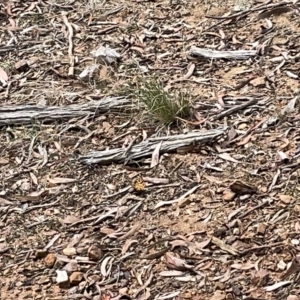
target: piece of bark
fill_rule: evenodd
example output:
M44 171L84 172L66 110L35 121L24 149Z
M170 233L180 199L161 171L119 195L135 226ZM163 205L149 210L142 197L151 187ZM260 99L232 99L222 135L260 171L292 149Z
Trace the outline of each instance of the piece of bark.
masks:
M162 142L160 150L160 154L164 153L171 152L185 146L197 144L203 144L211 142L223 136L227 130L225 127L220 129L216 129L210 130L203 132L193 132L186 134L182 134L178 135L150 138L146 140L139 144L132 146L130 149L126 148L120 148L102 151L93 151L88 153L84 155L79 158L80 161L86 164L108 164L113 162L118 163L123 163L126 161L135 160L151 156L153 152L159 143Z
M78 104L74 104L62 107L56 106L52 106L44 107L36 105L5 106L0 107L0 126L19 124L23 125L30 124L36 121L52 121L64 119L70 119L76 117L83 117L89 115L96 116L102 113L115 109L127 107L131 107L131 103L129 99L121 97L107 97L100 100L95 100L85 103Z
M225 51L221 51L202 48L198 48L194 46L192 46L189 52L189 55L198 56L202 56L211 59L229 59L244 60L248 59L257 55L257 51L255 50L241 50Z

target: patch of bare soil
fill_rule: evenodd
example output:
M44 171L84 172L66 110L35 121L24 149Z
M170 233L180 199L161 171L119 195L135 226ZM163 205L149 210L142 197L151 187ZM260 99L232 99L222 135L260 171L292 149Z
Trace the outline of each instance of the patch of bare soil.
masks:
M117 299L282 299L297 300L299 292L299 153L298 143L299 123L299 1L252 1L252 6L243 11L233 11L234 2L178 1L79 1L34 1L1 1L0 6L0 92L1 96L0 121L1 130L0 141L0 299L87 299L100 300ZM141 74L158 77L168 90L189 90L193 101L193 112L189 120L181 120L173 126L161 126L151 119L138 103L126 99L126 89L133 87ZM151 138L198 132L204 135L222 129L222 136L202 144L180 145L170 152L157 146L149 152L139 147ZM110 160L98 165L92 159L114 149L122 149L116 154L109 153ZM99 49L107 54L94 59L92 52ZM137 159L127 159L134 153L146 153ZM237 49L244 51L240 60L235 57ZM192 46L197 47L198 55L191 53Z

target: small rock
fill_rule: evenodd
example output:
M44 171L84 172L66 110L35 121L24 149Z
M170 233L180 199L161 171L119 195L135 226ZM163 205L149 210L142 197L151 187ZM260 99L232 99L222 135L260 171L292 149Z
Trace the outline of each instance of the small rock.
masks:
M63 269L67 271L68 273L72 273L73 272L78 271L78 265L76 260L73 260L69 262Z
M239 228L234 228L233 231L234 236L235 235L239 235L240 233L240 232Z
M27 181L23 181L21 184L20 188L24 191L29 191L31 188L31 184Z
M278 195L280 200L285 204L290 204L292 200L292 197L288 195L280 194Z
M58 283L60 288L68 288L70 285L69 279L66 271L64 270L58 270L56 272L57 274L56 278L56 282Z
M94 245L92 245L88 250L88 255L89 259L93 261L97 261L100 260L103 256L103 251L98 247Z
M70 276L70 282L72 285L76 285L80 283L83 279L83 273L81 272L73 272Z
M238 127L239 130L243 130L247 128L248 125L245 123L241 123Z
M277 265L277 268L282 271L285 270L287 265L286 264L284 261L280 260Z
M73 247L66 247L68 248L63 249L63 254L65 254L67 256L72 256L77 254L75 253L77 253L75 248Z
M45 258L44 260L45 262L46 267L49 268L53 267L56 261L56 257L54 253L49 253Z
M263 186L262 188L261 186L261 191L262 193L266 193L268 190L269 189L265 186Z
M223 200L228 201L230 201L234 199L235 195L235 193L230 190L227 189L223 191Z
M23 282L21 281L17 281L15 284L16 287L20 287L23 286Z

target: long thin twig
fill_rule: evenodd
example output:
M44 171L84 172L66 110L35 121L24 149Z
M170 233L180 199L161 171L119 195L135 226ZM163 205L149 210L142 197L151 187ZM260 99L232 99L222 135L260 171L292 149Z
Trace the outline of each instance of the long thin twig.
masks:
M279 246L283 246L285 244L282 242L275 242L277 243L265 244L267 245L254 246L252 247L239 252L240 255L243 255L248 253L252 251L260 250L264 249L271 248Z
M74 74L74 63L75 61L73 53L73 28L69 21L68 20L67 15L63 13L62 17L64 22L68 29L69 34L68 35L69 46L68 48L69 62L70 64L68 74L69 76L73 76Z
M231 114L241 110L252 105L256 104L259 100L260 99L252 99L247 102L240 105L235 106L225 111L224 111L217 115L212 117L211 121L218 120L222 119L223 117L231 115Z

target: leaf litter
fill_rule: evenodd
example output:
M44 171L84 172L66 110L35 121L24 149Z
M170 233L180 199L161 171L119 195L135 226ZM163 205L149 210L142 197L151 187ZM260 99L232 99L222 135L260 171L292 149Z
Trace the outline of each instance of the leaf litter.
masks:
M32 1L0 3L1 14L0 61L0 89L2 104L0 111L1 141L0 236L0 299L281 299L298 299L299 289L299 178L299 48L299 1L250 1L246 4L216 1L156 1L102 2L90 1ZM167 93L189 89L193 102L190 119L177 118L176 126L162 126L147 116L146 111L126 95L126 88L133 88L141 74L158 78ZM205 144L191 139L188 144L182 143L183 135L204 136ZM218 139L207 138L209 133L221 133ZM139 180L141 189L134 189L135 178ZM85 165L83 158L91 163Z

